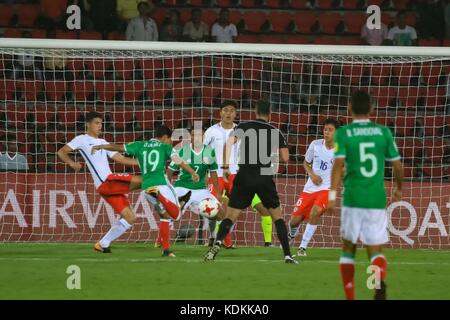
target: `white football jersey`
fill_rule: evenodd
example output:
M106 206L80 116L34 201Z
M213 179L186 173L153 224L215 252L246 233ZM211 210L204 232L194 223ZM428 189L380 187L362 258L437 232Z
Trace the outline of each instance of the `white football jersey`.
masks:
M97 150L93 156L92 153L92 147L98 145L110 144L106 140L92 137L87 134L77 136L68 143L67 144L71 149L79 151L83 157L86 163L94 181L96 188L98 188L106 179L112 173L109 164L108 157L111 158L118 152L107 151L105 150Z
M319 139L313 141L308 148L305 155L305 159L308 163L312 163L312 169L314 173L322 178L322 183L318 186L314 184L309 177L308 180L304 187L304 192L308 193L312 193L324 190L329 190L331 186L331 176L332 166L334 155L334 148L327 150L324 139Z
M219 168L217 172L218 176L221 177L223 176L223 169L221 168L223 165L223 149L226 142L236 126L236 124L234 124L232 129L224 129L219 122L206 130L204 137L204 144L212 147L215 151L217 162ZM238 169L238 144L233 144L231 152L229 162L229 166L231 174L236 174Z

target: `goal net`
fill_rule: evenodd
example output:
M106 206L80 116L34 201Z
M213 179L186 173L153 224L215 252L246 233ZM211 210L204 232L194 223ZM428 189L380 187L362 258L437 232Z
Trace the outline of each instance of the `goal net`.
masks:
M374 107L371 120L391 128L402 155L405 168L404 199L400 202L388 201L390 246L400 248L449 248L450 179L450 101L449 96L450 48L413 48L337 46L314 46L219 44L149 43L3 39L0 45L0 127L1 158L0 187L0 241L75 242L96 241L106 232L116 217L113 211L96 193L87 166L78 174L58 160L56 151L75 136L84 133L84 114L92 109L105 114L103 138L112 143L123 143L150 138L156 125L163 123L172 128L186 128L201 120L205 129L219 120L218 104L225 99L238 101L238 121L254 118L252 107L258 99L270 100L272 108L271 122L289 138L290 164L280 166L276 180L286 220L307 180L302 165L306 148L313 140L321 137L323 121L328 117L337 118L344 124L351 121L347 109L348 96L357 88L362 88L372 95ZM156 238L159 219L138 191L129 196L138 217L137 224L119 240L151 242ZM263 245L259 214L249 209L236 224L233 235L238 245ZM334 216L325 214L310 246L329 247L339 246L339 209ZM187 212L179 222L174 223L172 233L174 240L179 227L189 225L197 229L204 226L197 216ZM110 163L114 173L139 173L139 169ZM386 185L389 194L392 178L391 169L386 166ZM200 235L196 233L186 241L193 243ZM82 162L81 155L74 153L73 157ZM207 226L202 235L207 238Z

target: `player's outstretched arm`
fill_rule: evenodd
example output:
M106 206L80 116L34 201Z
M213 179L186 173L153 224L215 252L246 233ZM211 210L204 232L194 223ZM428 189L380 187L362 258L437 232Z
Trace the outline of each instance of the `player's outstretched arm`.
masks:
M404 173L402 164L400 160L396 160L391 162L392 164L394 177L395 187L393 193L393 199L396 201L400 201L402 197L402 189Z
M122 152L125 152L124 145L122 144L106 144L102 145L92 146L92 154L93 154L98 150L102 150Z
M329 196L327 210L329 211L333 211L335 207L336 203L337 190L341 182L344 164L345 164L345 158L335 158L333 164L331 176L331 187L329 192Z
M115 161L124 165L131 166L138 166L139 164L137 159L133 158L126 157L119 153L117 153L111 158Z
M71 153L73 151L71 147L67 145L66 145L59 149L57 153L59 158L65 163L69 165L70 167L76 171L77 171L81 170L82 166L81 163L73 161L69 155L69 153Z

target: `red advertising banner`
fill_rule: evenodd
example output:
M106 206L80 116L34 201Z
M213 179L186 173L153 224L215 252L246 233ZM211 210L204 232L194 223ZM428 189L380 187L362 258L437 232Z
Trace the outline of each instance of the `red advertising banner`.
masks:
M86 174L44 174L0 173L0 214L0 241L70 242L94 242L107 232L117 216L112 209L96 192L90 176ZM425 248L450 249L449 233L450 219L450 184L437 182L405 182L404 187L404 198L401 202L389 203L387 210L391 240L389 245L396 248ZM152 210L149 204L139 192L135 192L130 195L131 202L138 217L137 224L119 240L129 242L152 241L156 238L159 218ZM242 214L233 233L238 245L261 245L263 241L258 214L250 210ZM340 219L340 210L336 210L335 215L325 215L320 226L313 239L311 246L332 247L340 245L339 229ZM287 221L290 213L304 184L304 179L286 178L277 178L277 184ZM197 228L200 224L199 218L195 215L188 213L173 226L173 237L180 225L189 224ZM386 186L389 193L390 185L387 181Z

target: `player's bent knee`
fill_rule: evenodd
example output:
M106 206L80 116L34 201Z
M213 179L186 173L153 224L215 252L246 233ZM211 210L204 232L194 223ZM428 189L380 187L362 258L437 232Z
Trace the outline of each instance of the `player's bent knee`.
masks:
M128 208L123 209L121 213L121 217L126 220L129 224L134 224L136 221L136 216L130 207L126 207Z

